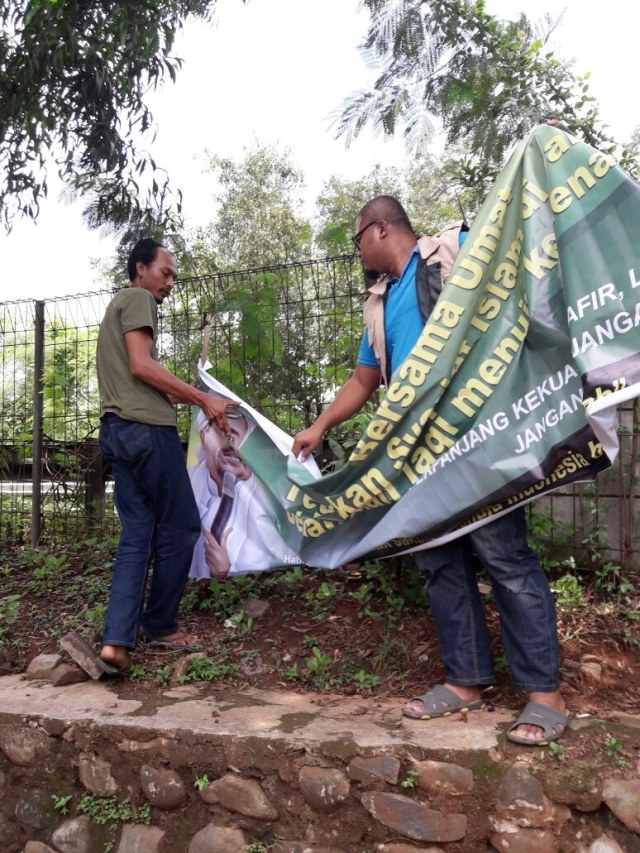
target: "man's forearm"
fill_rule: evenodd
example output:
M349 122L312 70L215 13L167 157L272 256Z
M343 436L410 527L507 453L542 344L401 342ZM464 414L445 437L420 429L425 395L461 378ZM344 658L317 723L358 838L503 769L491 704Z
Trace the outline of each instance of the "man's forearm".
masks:
M378 381L372 381L370 376L366 376L364 381L354 373L338 392L334 400L321 414L314 424L325 432L348 419L358 412L364 406L378 386Z

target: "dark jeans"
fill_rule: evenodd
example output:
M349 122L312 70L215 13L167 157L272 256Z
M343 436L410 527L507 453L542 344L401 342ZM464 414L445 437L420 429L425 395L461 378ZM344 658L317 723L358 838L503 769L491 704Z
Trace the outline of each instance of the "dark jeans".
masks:
M416 565L428 576L426 586L439 639L442 659L448 683L461 686L490 685L494 680L488 630L476 576L476 557L487 571L500 617L503 646L514 686L524 692L552 692L559 689L559 659L555 604L543 569L527 542L526 523L523 508L518 509L445 545L415 553Z
M124 420L110 412L101 419L99 439L104 458L113 464L115 482L115 502L122 528L113 574L102 643L134 648L139 627L153 637L168 636L177 629L176 616L188 575L194 545L200 533L200 520L186 468L183 450L175 427L159 426ZM149 563L153 555L155 560L146 604L144 599Z

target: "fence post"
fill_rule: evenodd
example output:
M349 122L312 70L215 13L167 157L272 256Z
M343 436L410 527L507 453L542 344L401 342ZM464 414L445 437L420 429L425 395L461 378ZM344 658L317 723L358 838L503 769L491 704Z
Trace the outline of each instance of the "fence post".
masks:
M44 331L45 301L35 301L35 310L34 374L33 395L33 435L32 458L32 509L31 546L35 548L39 543L41 535L41 512L42 496L41 492L42 474L42 438L43 416L43 383L44 361Z

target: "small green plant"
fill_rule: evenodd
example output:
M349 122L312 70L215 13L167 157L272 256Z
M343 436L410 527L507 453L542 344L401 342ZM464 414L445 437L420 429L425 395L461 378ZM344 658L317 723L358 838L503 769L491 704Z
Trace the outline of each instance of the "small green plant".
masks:
M191 659L189 666L185 675L178 678L180 684L198 681L206 681L213 682L228 678L232 678L238 674L239 670L239 665L215 661L207 656Z
M18 616L20 601L20 595L11 595L0 598L0 643L6 635L6 626L14 624Z
M610 736L606 738L603 744L603 748L608 757L612 758L616 758L620 756L623 750L622 744L614 737Z
M622 575L622 571L620 566L610 563L607 563L596 569L594 585L596 589L608 597L618 594L622 596L626 595L635 591L634 584Z
M268 853L268 847L264 843L260 842L252 842L245 846L246 853Z
M146 670L143 665L136 664L132 664L130 669L129 676L131 681L141 680L146 674Z
M202 791L206 789L210 784L208 776L205 774L202 776L196 778L194 782L194 786L198 791Z
M328 669L332 663L331 658L323 653L319 647L315 646L312 650L310 657L306 658L304 662L307 674L315 683L319 689L325 689L328 684Z
M284 675L287 680L292 682L298 680L300 676L297 663L294 663L284 671Z
M156 682L160 685L163 686L168 684L170 680L171 674L171 668L166 665L164 667L160 668L156 671L155 678Z
M377 686L380 682L380 677L367 672L362 669L356 672L355 672L353 677L359 691L362 692L366 692L371 690Z
M95 634L100 634L103 628L106 611L106 604L98 603L93 608L89 609L85 612L85 619Z
M54 805L54 810L58 813L65 816L68 815L69 811L68 804L72 799L74 795L67 795L65 796L52 794L52 798Z
M585 602L584 593L579 580L575 575L569 574L565 574L550 585L552 591L556 597L557 604L565 609L570 610L585 606Z
M82 814L87 814L92 822L98 825L115 824L119 822L134 822L149 825L151 821L151 809L148 803L141 806L135 813L129 798L120 801L114 796L105 798L97 797L91 794L86 794L81 798L77 811Z
M418 780L420 776L420 772L415 769L409 769L404 779L400 783L401 788L412 788L416 787Z
M506 656L504 655L497 655L494 659L494 670L497 672L506 672L508 669L508 665L506 660Z
M554 741L551 741L548 746L549 755L561 762L564 758L565 754L564 749L561 745Z

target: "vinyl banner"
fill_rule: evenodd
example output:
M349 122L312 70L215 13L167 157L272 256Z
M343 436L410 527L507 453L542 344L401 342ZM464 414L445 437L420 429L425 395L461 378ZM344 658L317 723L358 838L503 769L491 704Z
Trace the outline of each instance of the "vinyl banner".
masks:
M559 129L543 125L517 147L479 213L461 249L448 282L412 353L394 374L380 406L344 468L322 478L288 453L292 441L248 406L241 407L253 424L238 452L258 481L261 505L278 540L269 560L244 562L240 554L229 571L251 571L299 561L314 567L333 568L357 559L383 557L444 542L557 487L580 480L590 480L612 463L618 450L615 406L640 394L640 187L615 165L614 160ZM233 397L203 369L200 378L216 393ZM192 434L192 446L203 440L196 424Z

